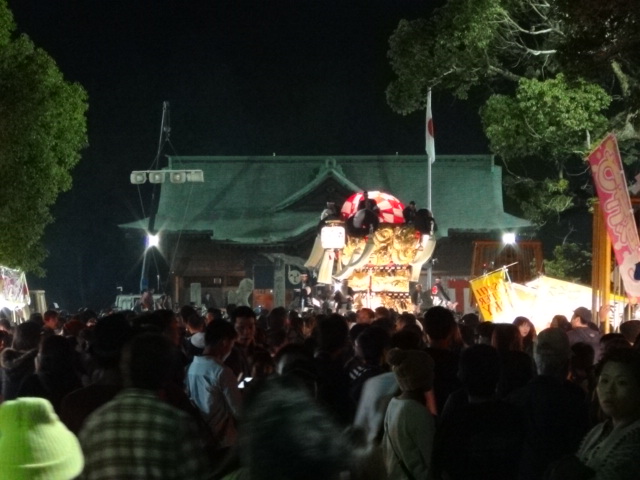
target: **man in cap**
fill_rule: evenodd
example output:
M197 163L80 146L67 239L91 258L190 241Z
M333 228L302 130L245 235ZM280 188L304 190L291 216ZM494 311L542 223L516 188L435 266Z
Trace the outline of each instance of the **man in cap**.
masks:
M600 356L600 340L601 336L599 332L590 327L592 320L592 311L585 307L578 307L574 312L571 321L571 330L567 332L570 344L572 346L577 343L584 343L591 346L594 350L594 363L597 362Z

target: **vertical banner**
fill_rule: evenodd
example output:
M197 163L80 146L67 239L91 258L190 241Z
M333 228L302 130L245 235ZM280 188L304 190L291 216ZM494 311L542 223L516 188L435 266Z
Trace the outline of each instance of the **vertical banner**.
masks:
M25 273L21 271L12 269L5 267L0 267L0 307L5 308L14 309L21 308L30 303L29 292L27 285Z
M504 279L505 271L501 269L483 276L470 280L470 284L479 309L482 316L485 321L494 321L499 319L507 312L511 312L512 308L510 299L509 290Z
M640 281L633 280L635 265L640 261L638 250L640 243L620 156L615 135L609 134L596 149L591 152L587 158L590 165L593 178L607 230L615 255L626 294L631 298L640 298Z

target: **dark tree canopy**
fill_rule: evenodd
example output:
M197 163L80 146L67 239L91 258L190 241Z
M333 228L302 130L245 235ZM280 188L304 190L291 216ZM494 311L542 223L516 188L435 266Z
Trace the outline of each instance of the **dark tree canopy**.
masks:
M427 19L401 21L390 39L389 59L396 77L387 88L387 102L398 113L407 114L424 107L427 90L446 91L461 99L466 99L469 94L483 97L487 104L481 109L482 122L491 148L506 164L510 175L508 193L517 194L524 215L540 225L553 213L558 214L575 204L576 190L566 178L588 175L583 160L586 153L609 130L615 131L627 152L634 152L634 145L640 138L640 2L625 0L602 1L598 0L450 0Z
M80 152L87 142L86 125L87 95L82 86L65 81L54 60L44 51L35 47L28 37L15 35L13 18L5 0L0 0L0 176L3 180L0 197L0 264L35 272L41 272L40 265L46 254L42 245L44 227L52 221L50 209L60 193L70 189L72 182L71 171L80 159Z

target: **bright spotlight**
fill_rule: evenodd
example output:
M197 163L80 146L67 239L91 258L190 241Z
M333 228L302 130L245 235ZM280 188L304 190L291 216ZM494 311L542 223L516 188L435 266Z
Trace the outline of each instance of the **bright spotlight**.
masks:
M517 243L516 242L516 234L512 232L506 232L508 233L503 233L502 237L502 241L503 243L508 245Z
M156 247L160 246L159 245L160 239L159 234L150 234L150 232L147 236L147 248Z

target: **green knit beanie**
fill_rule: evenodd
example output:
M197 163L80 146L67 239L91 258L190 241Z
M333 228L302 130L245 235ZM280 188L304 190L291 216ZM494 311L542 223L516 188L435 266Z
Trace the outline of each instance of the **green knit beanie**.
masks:
M4 478L14 480L71 480L80 474L85 464L80 444L74 434L68 430L55 413L51 404L47 399L25 397L3 403L0 407L0 475Z

